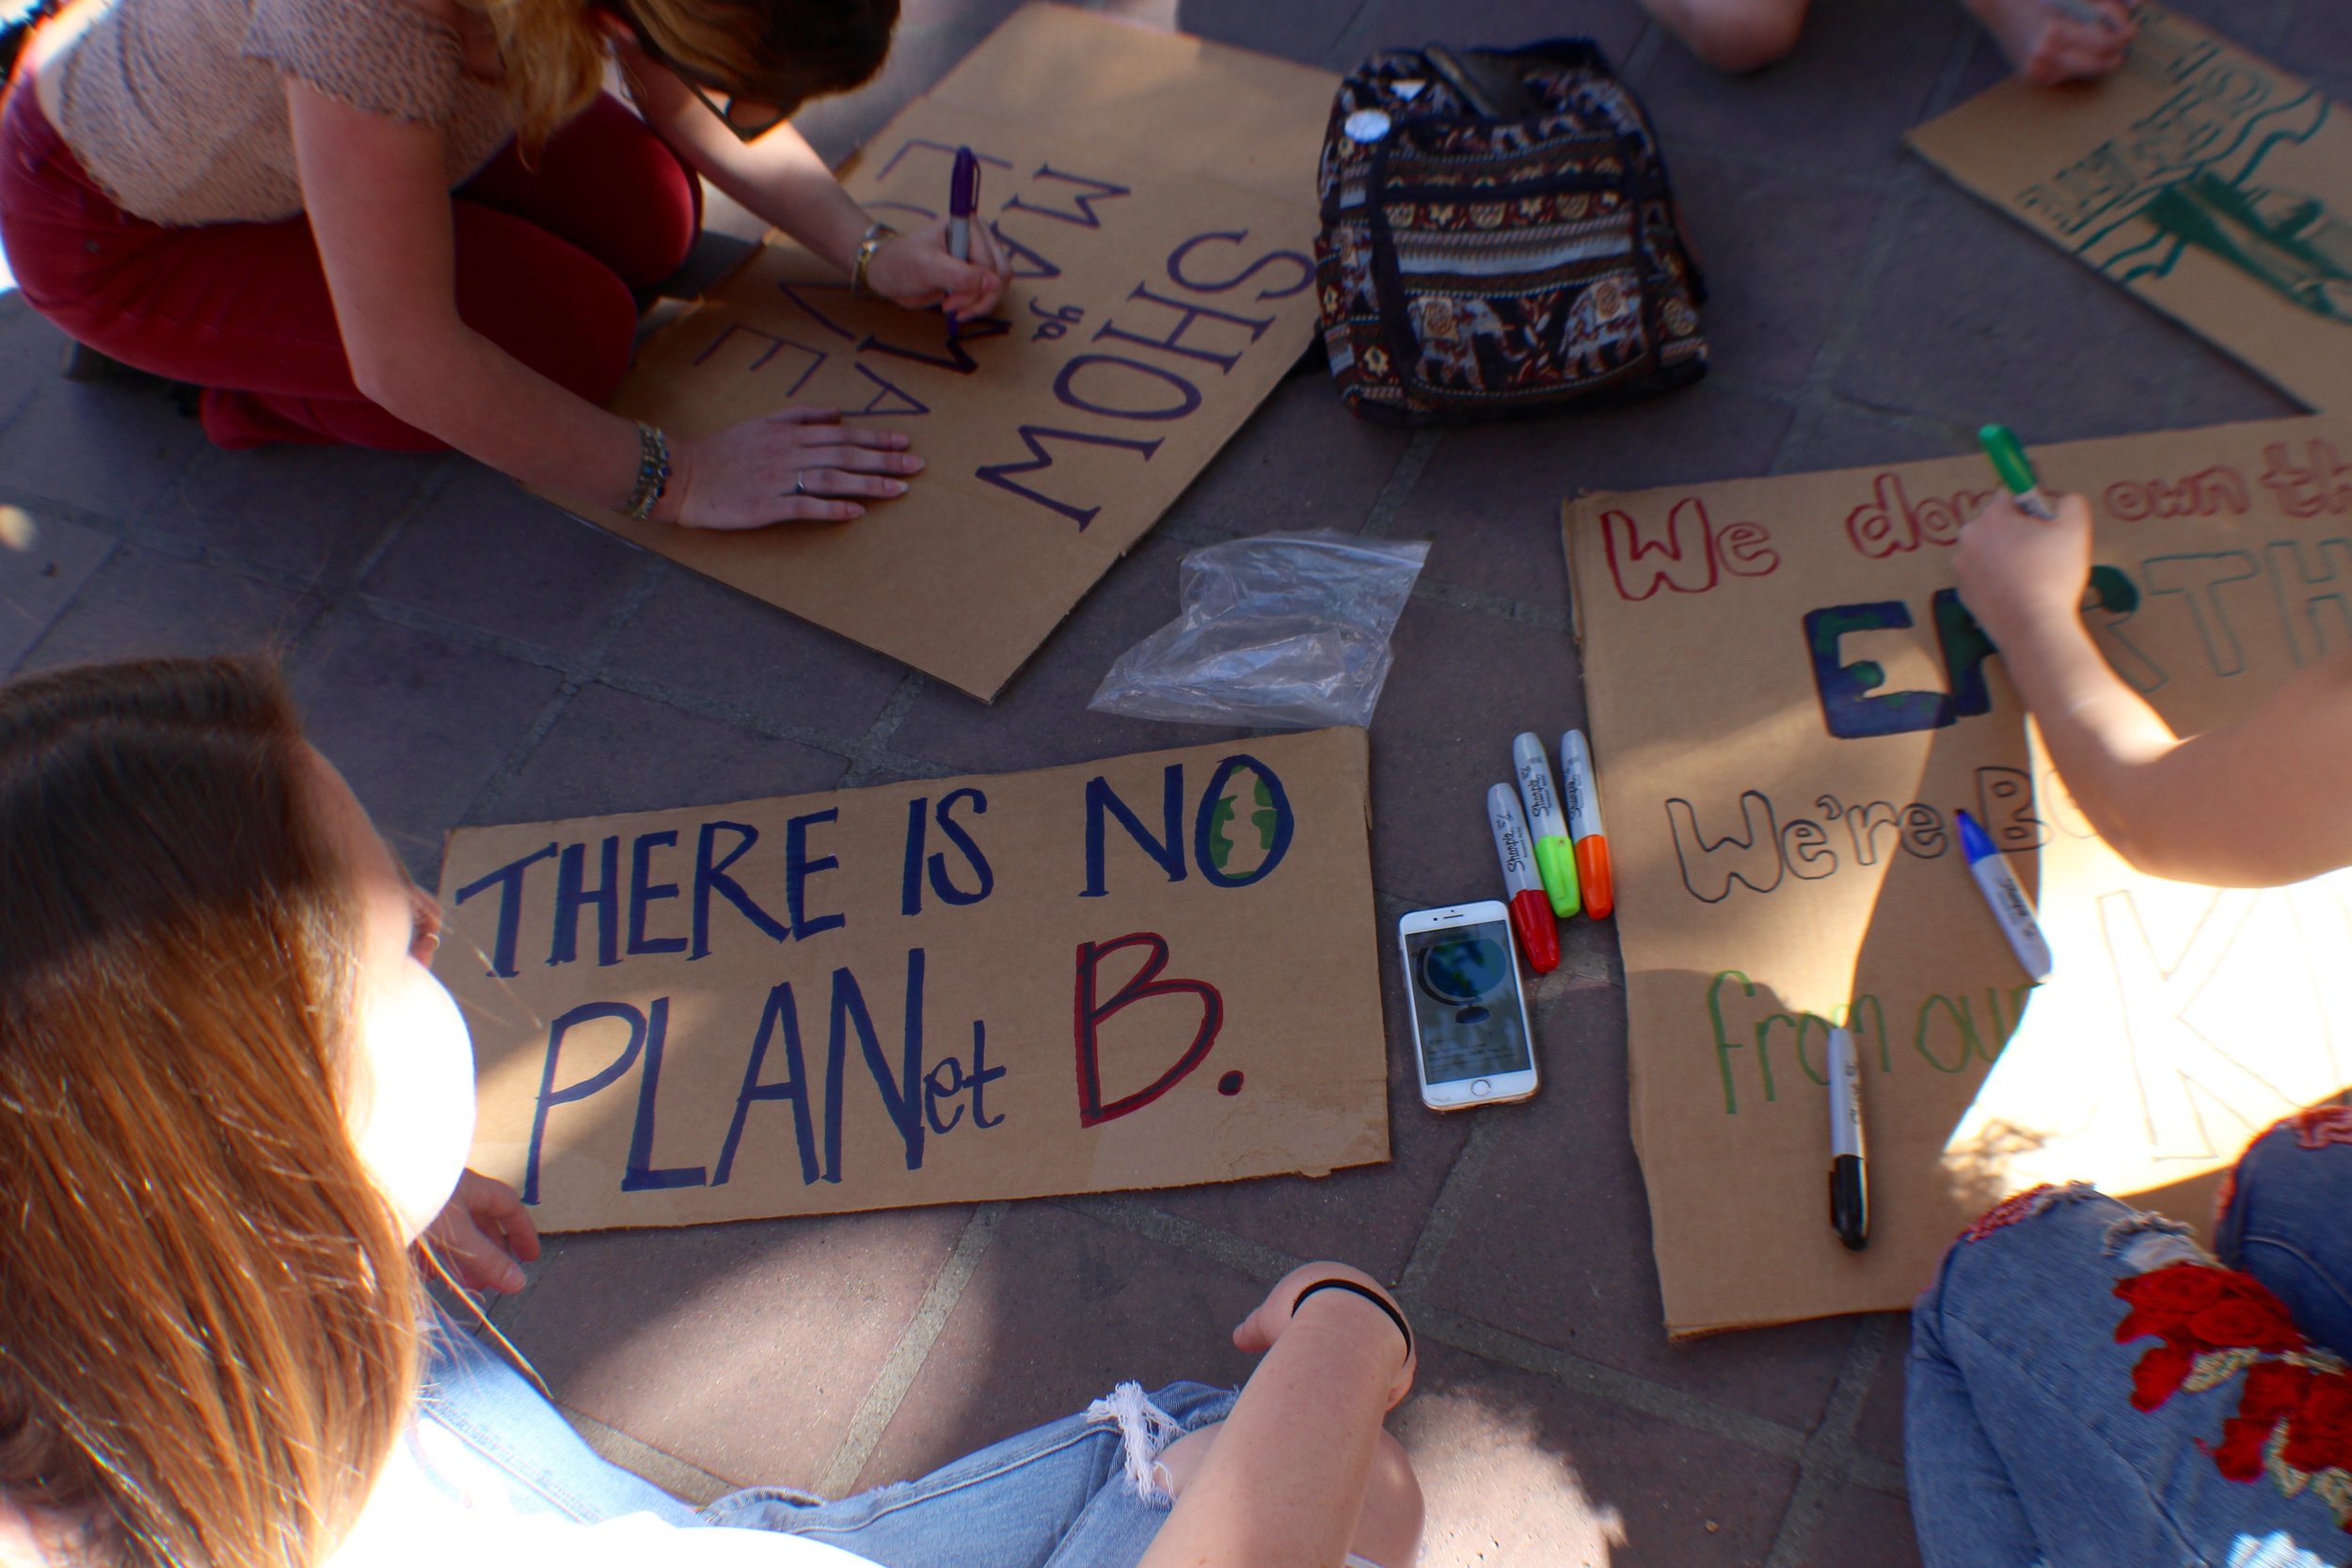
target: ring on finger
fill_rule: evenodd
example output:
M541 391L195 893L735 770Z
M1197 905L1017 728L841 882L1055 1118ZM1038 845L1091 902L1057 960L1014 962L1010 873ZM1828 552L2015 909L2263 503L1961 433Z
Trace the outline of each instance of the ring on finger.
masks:
M796 473L795 483L793 493L794 497L806 497L809 493L806 487L805 477L804 473Z

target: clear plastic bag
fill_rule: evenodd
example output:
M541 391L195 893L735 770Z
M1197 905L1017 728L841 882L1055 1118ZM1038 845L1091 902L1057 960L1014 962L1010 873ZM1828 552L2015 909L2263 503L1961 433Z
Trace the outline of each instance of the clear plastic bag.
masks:
M1389 639L1429 550L1426 542L1400 543L1317 531L1254 536L1196 549L1181 563L1180 617L1131 648L1113 664L1089 706L1092 710L1182 722L1301 728L1333 724L1369 725L1392 658Z

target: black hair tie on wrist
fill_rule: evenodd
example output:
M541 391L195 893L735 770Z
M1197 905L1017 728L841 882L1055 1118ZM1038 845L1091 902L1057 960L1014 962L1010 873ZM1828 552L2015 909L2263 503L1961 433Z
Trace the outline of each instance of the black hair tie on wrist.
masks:
M1302 1290L1295 1299L1291 1316L1295 1318L1299 1307L1309 1296L1320 1291L1340 1290L1359 1295L1372 1303L1391 1319L1405 1339L1406 1362L1410 1361L1414 1353L1414 1338L1411 1328L1399 1309L1384 1296L1372 1289L1353 1281L1338 1278L1328 1278L1311 1285Z

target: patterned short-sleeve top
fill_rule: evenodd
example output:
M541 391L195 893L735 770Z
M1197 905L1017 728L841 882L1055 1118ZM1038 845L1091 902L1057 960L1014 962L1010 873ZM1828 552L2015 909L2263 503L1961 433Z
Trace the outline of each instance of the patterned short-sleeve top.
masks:
M87 170L124 210L153 222L177 226L285 219L304 211L282 81L286 74L369 113L440 126L446 134L448 178L453 188L479 170L515 134L515 114L501 87L466 74L462 40L454 28L405 0L115 0L45 71L61 72L59 134Z

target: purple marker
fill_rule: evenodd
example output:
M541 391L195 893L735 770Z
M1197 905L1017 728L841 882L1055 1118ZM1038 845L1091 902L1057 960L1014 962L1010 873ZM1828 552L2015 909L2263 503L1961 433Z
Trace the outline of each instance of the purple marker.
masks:
M971 221L977 210L980 181L980 165L975 153L967 147L958 147L952 170L947 241L950 255L959 261L969 261ZM949 337L956 335L957 324L953 311L948 311L947 318Z

